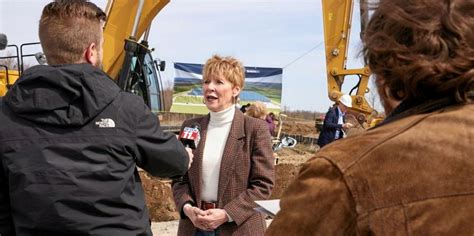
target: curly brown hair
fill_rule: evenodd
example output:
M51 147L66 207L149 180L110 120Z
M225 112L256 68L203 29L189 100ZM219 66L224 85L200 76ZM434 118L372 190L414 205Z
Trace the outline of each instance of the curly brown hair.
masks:
M364 47L363 49L364 59L376 77L376 83L381 79L394 99L419 101L452 97L459 102L468 102L472 101L474 89L474 0L381 0L374 8L375 10L368 24L363 40Z

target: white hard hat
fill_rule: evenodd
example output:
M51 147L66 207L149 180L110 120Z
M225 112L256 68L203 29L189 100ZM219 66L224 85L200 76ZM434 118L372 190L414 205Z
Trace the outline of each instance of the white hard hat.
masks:
M350 95L345 94L343 95L339 98L339 102L346 106L347 107L351 108L352 106L352 99Z

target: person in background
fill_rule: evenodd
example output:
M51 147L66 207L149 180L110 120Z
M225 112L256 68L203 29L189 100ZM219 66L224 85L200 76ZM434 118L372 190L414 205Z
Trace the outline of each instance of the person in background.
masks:
M187 151L174 135L162 133L157 116L152 114L141 98L121 90L111 78L101 70L103 43L102 28L107 15L93 3L83 0L58 0L45 5L39 24L39 36L43 50L48 59L49 65L39 65L27 69L11 88L0 104L0 166L0 235L152 235L149 216L137 166L155 176L172 177L185 175L192 158L191 149Z
M252 209L257 206L253 201L268 199L271 193L274 183L274 169L270 136L265 121L246 116L236 108L236 102L244 84L244 68L240 62L234 58L215 55L205 63L203 70L203 93L205 105L209 110L209 115L188 120L183 123L182 129L196 123L202 128L201 141L194 153L195 161L187 174L181 179L173 182L173 193L176 206L182 215L179 224L178 235L263 235L266 226L263 214Z
M259 119L265 120L267 114L267 110L264 103L260 102L261 101L256 101L248 107L247 111L245 114L251 117L253 117Z
M249 107L247 113L245 113L246 115L259 119L265 120L267 123L269 130L271 136L273 137L274 128L274 124L269 122L268 117L269 119L269 115L267 115L267 110L264 103L260 102L261 101L257 101ZM275 165L278 164L279 157L277 153L273 151L274 163ZM273 144L273 139L272 141L272 146Z
M247 104L240 107L240 111L245 114L251 105L252 104L248 103Z
M433 0L417 1L395 0L380 0L372 15L363 38L363 52L365 60L375 76L377 89L388 117L374 128L360 134L352 136L328 146L320 151L303 166L298 176L281 198L281 209L267 231L267 235L474 235L474 160L473 156L474 124L474 7L473 0Z
M276 135L275 131L276 127L276 123L277 119L274 114L275 113L271 112L266 116L266 121L269 126L270 132L273 138Z
M335 140L340 139L344 137L344 130L349 130L353 125L350 123L345 123L344 116L348 108L352 107L352 100L350 96L344 93L338 100L335 106L331 107L326 114L324 120L323 126L318 139L317 143L321 148Z
M274 131L274 128L273 123L269 123L267 119L267 110L264 103L260 102L261 101L256 101L256 102L249 106L249 107L246 113L245 114L252 117L259 119L265 120L267 123L270 134L273 136L272 131Z

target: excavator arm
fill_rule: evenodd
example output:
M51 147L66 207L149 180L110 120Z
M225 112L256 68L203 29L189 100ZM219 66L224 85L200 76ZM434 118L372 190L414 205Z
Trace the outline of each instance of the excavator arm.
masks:
M135 0L109 0L106 7L107 19L104 29L104 43L103 70L113 78L117 78L124 62L125 58L124 44L126 40L137 42L151 24L154 18L169 2L169 0L143 0L139 1Z
M352 98L352 109L360 113L357 119L361 122L366 121L366 116L371 114L374 111L365 98L365 94L369 92L368 83L370 72L367 67L351 69L347 69L346 65L349 43L354 0L322 0L323 11L324 35L325 48L327 72L328 92L329 98L333 101L337 101L342 94L342 86L347 76L353 75L358 81L355 87L351 90L350 94ZM360 0L361 12L361 26L362 33L368 17L365 10L367 7L367 0Z

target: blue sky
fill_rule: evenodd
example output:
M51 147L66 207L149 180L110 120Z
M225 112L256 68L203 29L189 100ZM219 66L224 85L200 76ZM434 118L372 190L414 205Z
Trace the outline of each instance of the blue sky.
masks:
M305 110L325 112L332 103L327 97L326 71L323 38L323 30L321 0L176 0L172 1L158 14L153 23L149 41L151 46L155 48L154 57L167 61L167 68L163 75L167 84L171 84L174 76L172 62L204 63L212 54L229 55L238 58L247 66L270 67L283 67L283 85L282 104L292 110ZM10 45L38 41L37 27L42 8L49 0L0 0L0 32L7 34ZM349 68L362 66L362 59L356 57L361 45L358 38L358 32L352 34L352 40L349 55ZM105 8L106 0L94 0L100 7ZM342 88L346 93L354 83L348 83ZM355 20L353 31L358 31L358 18ZM294 60L307 53L298 60Z

